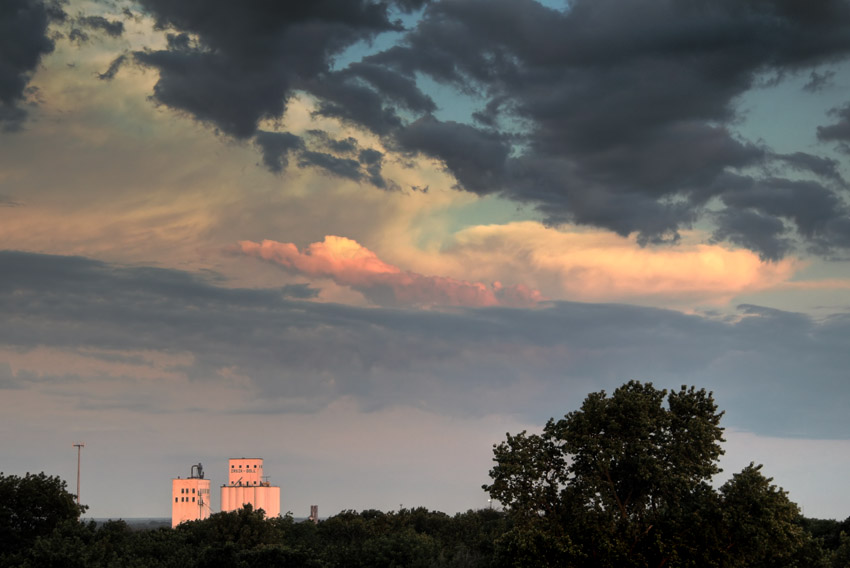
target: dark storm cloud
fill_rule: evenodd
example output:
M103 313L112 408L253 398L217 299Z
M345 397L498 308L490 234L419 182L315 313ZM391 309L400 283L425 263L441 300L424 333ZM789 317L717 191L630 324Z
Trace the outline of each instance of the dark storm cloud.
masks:
M497 193L536 205L552 222L571 221L638 235L643 243L669 238L704 214L704 204L724 190L721 183L727 171L765 165L776 158L764 149L737 138L730 129L737 117L735 98L757 84L766 73L779 78L850 54L850 4L837 0L814 3L722 0L691 2L628 0L578 0L564 13L529 0L470 0L430 4L417 28L400 44L368 59L405 75L424 73L461 91L486 93L484 110L474 116L485 125L499 124L499 119L519 118L530 125L520 149L522 162L503 164L505 149L495 146L453 147L453 140L430 137L417 139L404 129L397 134L405 148L442 159L464 188L481 193ZM780 157L788 165L835 178L836 170L827 160L812 156ZM470 174L470 164L487 164L488 178ZM820 87L831 75L812 72L811 89ZM847 215L840 208L823 211L831 219ZM821 138L835 138L838 129L821 128ZM846 246L840 237L828 245ZM530 163L546 165L541 169L526 167Z
M109 81L113 79L122 66L126 63L127 59L127 55L120 55L113 60L105 72L97 74L97 76L100 80L104 80Z
M136 52L136 58L141 64L158 69L160 75L153 94L160 103L189 113L198 119L212 124L231 135L242 138L253 136L261 119L281 117L294 85L329 70L332 57L356 41L369 38L382 31L398 29L398 25L389 21L387 5L360 0L324 0L313 2L286 2L270 3L258 0L235 3L225 0L189 0L178 2L167 0L142 0L141 6L156 18L160 27L197 37L197 46L171 46L165 50Z
M61 20L65 15L57 2L43 2L31 0L4 0L0 6L0 127L4 130L18 130L26 117L26 112L21 106L25 91L31 76L43 56L52 52L55 44L49 37L48 26L51 21Z
M774 216L751 210L727 209L718 213L715 218L717 228L713 235L714 242L728 241L751 250L758 251L762 259L777 261L793 250L793 242L788 237L788 230L782 220Z
M90 29L104 32L111 37L119 37L123 35L124 29L124 24L120 21L111 21L101 16L82 16L76 20L77 24Z
M351 122L364 126L379 135L386 135L402 126L403 122L393 107L385 104L380 94L373 89L356 81L350 81L338 74L331 74L305 85L313 95L319 97L316 114L324 117L335 118L345 122Z
M397 190L397 186L392 182L388 182L382 175L382 168L384 155L382 152L372 149L363 149L358 156L358 160L364 167L368 175L369 182L376 187L383 189L390 187Z
M751 211L762 215L793 224L798 234L804 236L807 242L819 252L827 253L835 247L850 248L850 217L847 206L835 192L818 182L770 178L759 180L740 178L741 184L722 193L720 197L727 209L739 214L743 211ZM753 224L751 233L765 235L766 224L762 222ZM770 258L777 258L770 250L754 248L764 256ZM747 229L739 222L738 229L742 231Z
M850 12L845 2L822 2L813 7L799 3L718 1L693 3L647 1L579 0L565 14L527 0L479 1L432 3L422 23L398 46L373 59L406 72L419 71L464 89L472 84L493 95L481 116L491 125L501 109L531 122L530 157L568 162L558 169L572 175L551 180L541 171L532 184L509 178L486 184L489 190L537 203L556 220L571 220L622 231L636 231L649 240L690 224L700 207L719 190L717 183L727 169L762 164L767 157L761 149L735 138L727 128L714 125L728 123L735 118L734 98L751 87L761 73L793 71L847 54L850 47ZM616 206L620 199L643 201L642 196L661 203L674 198L690 204L667 222L656 222L646 206L635 209ZM592 211L584 207L576 189L558 179L582 186L581 192L599 192L608 204ZM457 163L465 162L457 149L421 145L422 151L437 158L449 153ZM462 182L465 172L447 161L446 165ZM500 152L490 153L493 163L501 162Z
M827 126L818 126L817 131L818 139L822 141L836 141L846 144L850 139L850 104L832 110L831 114L838 117L838 122Z
M19 106L12 106L0 103L0 131L9 132L13 132L19 130L27 116L27 111Z
M694 384L714 390L732 417L726 424L764 432L834 437L850 437L850 420L843 405L850 393L845 374L850 362L850 318L840 313L819 323L804 315L744 305L740 321L724 321L659 309L604 304L556 303L537 311L497 308L422 312L307 302L290 298L311 296L310 287L300 286L278 289L228 289L216 280L174 270L118 266L79 257L63 257L0 251L0 348L20 351L43 347L107 361L111 354L125 359L137 353L189 355L190 362L166 369L199 381L219 382L234 374L244 376L258 396L291 409L317 410L339 397L353 397L372 409L391 404L414 404L445 413L512 412L539 420L563 412L563 399L583 397L588 391L615 387L630 378L656 381L661 387ZM0 388L40 388L38 369L5 369L0 360ZM127 400L137 394L128 386Z
M403 151L420 151L442 160L464 189L481 194L492 193L502 185L505 172L505 164L510 148L506 137L494 131L481 129L465 124L454 122L444 122L431 118L423 118L411 124L397 134L397 142Z
M362 125L379 135L385 135L400 127L403 123L399 110L408 112L415 116L425 113L431 113L437 109L433 100L419 89L412 75L404 75L378 64L356 61L343 70L325 74L302 86L321 99L317 112L321 116L332 117Z
M803 90L814 93L822 90L831 85L835 76L835 71L828 70L822 73L815 71L811 71L809 81L803 86Z
M88 34L77 28L73 28L69 33L69 41L79 44L83 44L89 40Z
M316 167L326 172L336 176L350 179L354 181L362 181L362 174L359 161L348 158L341 158L328 153L311 151L300 152L299 161L299 167Z
M644 243L677 240L680 229L717 214L712 205L730 190L724 185L730 173L789 170L789 181L805 175L835 184L822 186L832 197L819 197L814 209L797 216L826 215L811 222L833 225L830 231L812 231L793 218L794 237L823 252L848 246L839 227L850 221L837 193L844 183L833 160L806 153L781 155L736 135L739 96L754 87L781 83L787 76L809 73L805 91L821 90L834 74L822 68L850 55L850 4L842 0L803 3L785 0L575 0L562 12L532 0L477 0L393 3L339 0L287 3L143 0L142 6L172 33L167 50L135 52L135 60L160 72L153 98L241 139L256 135L259 120L282 118L288 97L296 90L306 91L316 99L316 114L365 127L383 138L385 148L436 158L457 180L459 188L479 194L496 194L536 207L549 223L572 222L609 229ZM420 18L394 45L335 70L332 59L348 47L387 31L402 32L391 10L412 11L424 8ZM437 103L422 90L422 76L482 104L470 117L479 126L435 118ZM313 148L299 160L355 180L354 166L340 150ZM746 216L730 210L715 218L726 220L715 234L740 242L768 242L732 230ZM838 123L818 128L820 140L845 142L850 137L846 109L838 109ZM775 242L757 251L769 257L791 250ZM393 183L371 171L360 177L384 188ZM767 215L768 204L749 205L743 211ZM263 156L272 171L281 171L285 162Z
M834 181L846 186L846 183L841 174L839 168L840 164L836 159L817 156L808 153L800 152L796 152L792 154L776 154L774 157L778 160L785 163L792 168L799 171L807 171L823 178Z
M315 129L306 132L311 138L315 145L325 147L335 153L338 154L352 155L356 153L359 147L359 143L354 137L347 137L343 139L336 139L331 137L327 132Z
M409 13L421 9L425 5L433 0L396 0L395 4L397 4L403 12Z
M154 97L157 102L191 114L197 119L215 126L226 133L239 138L251 137L256 131L258 122L263 119L280 117L284 113L285 95L288 91L291 78L281 69L270 69L262 65L252 65L195 47L183 49L137 52L134 59L143 65L158 68L160 77L154 88Z
M304 143L302 139L296 135L285 132L276 132L258 131L254 139L256 145L260 147L263 157L263 162L268 169L273 172L278 173L282 172L286 167L288 163L288 157L290 153L304 148Z
M88 16L82 15L73 20L74 26L69 33L69 40L78 44L88 42L91 36L82 29L84 28L98 32L102 32L113 38L117 38L122 36L125 30L123 22L115 20L110 20L102 16Z
M380 189L396 189L395 184L384 179L381 175L384 153L373 149L361 149L357 140L351 137L339 140L333 138L323 131L311 129L303 139L291 133L258 131L254 138L254 142L260 149L263 156L263 164L272 172L279 173L285 170L289 162L290 155L296 156L298 168L314 168L329 174L359 182L367 181Z
M438 109L432 98L421 91L418 87L413 76L407 76L401 75L383 66L366 62L356 62L334 75L344 80L357 80L368 83L381 93L384 98L389 100L401 107L416 113L431 113Z

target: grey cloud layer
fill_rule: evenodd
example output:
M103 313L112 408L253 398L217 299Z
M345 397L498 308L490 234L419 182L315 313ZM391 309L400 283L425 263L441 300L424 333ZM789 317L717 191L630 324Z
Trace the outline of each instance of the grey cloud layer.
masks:
M232 372L247 377L255 396L278 410L313 411L342 396L353 397L370 409L393 404L417 405L451 414L517 413L539 420L562 412L568 400L583 397L588 391L614 387L633 377L664 385L694 384L716 390L730 416L727 423L767 433L833 437L850 437L850 420L842 403L850 393L845 373L850 364L850 317L843 313L821 322L797 314L744 305L741 321L723 321L663 310L620 305L557 303L541 310L488 309L418 312L304 302L316 292L306 287L254 290L225 288L217 281L180 271L111 265L85 258L2 252L0 256L0 347L22 351L41 346L103 359L113 352L124 359L139 351L190 356L191 362L168 369L196 381L221 382ZM38 368L3 372L1 388L38 388Z
M834 72L818 68L847 58L850 53L850 4L842 0L803 2L783 0L576 0L565 13L530 0L463 0L395 3L401 10L426 6L416 24L393 47L332 71L331 58L358 41L401 29L387 3L336 1L282 4L144 0L141 4L174 34L168 50L136 52L137 61L160 71L154 98L240 138L255 136L260 119L282 117L288 96L303 89L318 98L318 113L358 124L382 136L387 146L402 153L421 153L442 160L462 189L482 194L496 193L537 207L550 222L573 222L606 228L623 235L636 234L640 242L676 241L679 230L702 218L720 220L713 238L734 242L758 251L765 259L777 259L793 249L796 239L823 255L850 245L850 215L844 195L845 184L828 158L803 154L781 156L735 135L736 98L771 74L779 83L786 74L809 73L808 93L820 89ZM436 104L420 87L416 78L425 76L481 101L477 124L436 120ZM387 182L381 175L364 175L350 157L305 153L297 163L386 188ZM803 176L816 203L802 212L770 204L776 193L788 205L788 188ZM822 125L817 134L824 141L845 141L847 109L838 109L836 125ZM261 134L256 139L271 170L283 169L286 152L268 154L270 139ZM794 171L794 177L761 179L753 169L783 167ZM741 184L767 189L744 200L738 198Z

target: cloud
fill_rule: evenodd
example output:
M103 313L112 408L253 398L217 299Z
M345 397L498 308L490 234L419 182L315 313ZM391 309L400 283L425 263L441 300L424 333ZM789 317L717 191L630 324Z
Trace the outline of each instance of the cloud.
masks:
M121 37L124 32L124 25L122 21L109 20L102 16L82 16L76 19L76 23L81 26L92 30L101 31L114 38ZM81 37L82 41L86 40L87 36L84 38Z
M357 81L349 80L338 74L332 74L309 83L309 89L318 99L316 115L335 118L347 123L353 123L364 126L380 135L385 135L400 127L404 123L393 108L384 105L381 95L372 88Z
M120 55L113 60L106 71L102 73L98 73L97 75L100 80L105 80L109 81L113 79L116 75L122 66L126 63L127 59L127 55Z
M258 131L255 137L255 144L260 147L263 157L263 162L270 171L277 173L281 173L288 166L288 156L291 152L304 148L304 141L299 136L286 132L276 132Z
M357 139L350 137L339 140L332 138L326 131L314 130L307 131L303 137L289 132L272 132L259 130L254 137L254 144L260 148L263 158L263 163L269 171L280 174L287 169L290 155L297 157L297 167L302 168L314 168L322 173L360 183L367 182L380 189L397 189L397 185L394 181L385 179L382 174L384 153L373 148L361 148Z
M23 0L7 0L0 9L0 126L5 130L18 130L26 117L26 111L20 106L24 98L26 88L32 75L43 56L52 52L54 48L54 41L49 37L48 26L51 21L60 19L66 16L57 3Z
M840 164L836 159L818 156L803 152L796 152L791 154L777 154L775 158L785 163L794 170L805 172L807 171L826 179L832 180L842 185L847 186L846 182L840 172Z
M263 119L281 120L292 93L303 90L316 99L316 117L331 117L377 134L386 150L436 159L456 178L457 188L483 195L496 194L537 208L549 224L572 223L603 228L645 244L680 241L680 233L702 219L719 223L714 238L751 248L768 259L778 259L796 249L797 240L823 256L850 245L845 233L850 217L839 195L845 184L832 160L811 154L780 155L735 133L739 97L772 75L778 83L786 76L807 71L812 75L806 93L820 89L831 74L817 71L820 65L850 56L850 8L839 0L826 0L811 8L777 0L742 4L734 0L688 3L671 0L577 0L561 11L531 0L480 0L417 3L322 2L304 10L267 5L146 0L142 4L162 28L173 31L167 49L135 51L136 61L159 72L153 98L239 139L254 136ZM777 167L788 167L820 185L818 201L795 215L771 206L774 193L800 180L795 177L753 177L752 184L773 186L746 205L734 204L735 175ZM300 156L299 165L319 167L334 175L387 188L399 186L372 167L365 174L353 159L310 148ZM424 77L482 106L466 121L437 119L438 104L423 88ZM331 60L346 48L385 32L400 34L390 46L334 70ZM423 9L421 16L406 33L391 18L392 10ZM257 139L268 168L279 173L285 166L281 152L268 152L269 140ZM842 122L818 129L821 140L844 140ZM758 214L760 231L748 233L740 219ZM713 205L719 197L726 207L718 212Z
M462 188L481 194L493 193L502 187L510 145L504 136L495 131L485 130L468 125L451 121L445 123L429 117L416 121L397 134L397 141L402 150L410 152L418 151L442 160L447 168L456 178Z
M376 187L383 189L388 188L397 189L395 182L389 182L382 176L382 169L384 154L379 151L372 149L364 149L358 153L358 161L363 164L368 174L370 183Z
M342 70L325 74L304 86L320 100L317 114L359 124L380 135L386 135L398 129L404 122L398 110L405 110L415 114L429 114L438 109L435 102L418 88L413 74L400 74L383 66L367 62L355 62Z
M341 158L328 153L311 151L308 150L301 153L299 163L299 167L305 167L312 166L317 167L321 170L343 178L351 179L353 181L361 181L360 162L349 158Z
M761 258L768 260L779 260L794 249L793 241L787 236L787 228L781 219L752 210L738 210L730 208L717 214L715 218L717 226L714 232L714 242L728 241L749 249L759 251Z
M159 79L154 89L154 97L158 102L185 112L238 138L252 137L262 119L281 119L293 88L330 68L331 58L353 43L373 37L379 32L398 29L398 25L389 21L387 4L365 1L333 0L306 5L285 3L271 4L254 2L234 3L223 0L213 2L194 0L176 3L166 0L143 0L140 5L157 20L159 27L174 30L179 41L172 41L166 49L138 51L134 54L138 62L159 72Z
M282 292L285 297L297 298L298 299L310 299L318 297L319 293L319 290L311 287L307 284L288 284L283 287Z
M835 247L850 248L850 210L840 195L823 184L814 181L771 178L756 180L741 176L720 196L731 215L727 219L744 216L754 223L722 223L718 237L728 237L756 250L765 258L775 260L782 257L786 251L781 237L787 233L782 221L793 224L798 234L804 236L812 249L825 255Z
M22 204L9 196L0 194L0 207L18 207Z
M695 305L723 305L739 294L774 288L789 280L799 264L789 259L777 262L764 262L748 249L731 250L727 247L700 243L700 234L686 235L687 241L676 247L637 247L628 239L600 231L569 231L543 227L533 222L517 222L512 224L469 227L455 234L451 242L439 250L440 261L447 265L464 267L476 278L504 279L513 274L522 274L525 282L550 298L586 301L624 301L669 307L678 305L691 309Z
M538 292L521 285L505 287L497 282L490 286L477 282L472 282L437 276L427 276L408 271L404 271L379 259L376 254L351 239L329 235L321 242L312 243L301 253L294 244L265 240L261 243L242 241L238 245L242 253L269 261L301 274L313 277L327 277L337 283L354 288L379 305L427 306L535 306L542 298Z
M810 79L803 87L804 91L815 93L823 90L832 85L835 75L835 71L828 70L822 73L813 70L810 74Z
M848 55L850 14L845 3L834 1L820 3L817 8L798 8L782 2L741 3L723 0L704 3L578 0L562 13L535 2L441 2L430 5L419 25L398 45L368 59L406 73L422 72L461 91L478 87L487 94L488 122L520 118L529 124L520 154L509 158L503 146L457 145L454 137L413 137L422 126L414 122L396 135L405 147L442 159L464 188L481 193L500 193L518 201L534 203L554 222L567 221L607 228L625 236L636 232L642 243L676 238L679 230L699 218L708 199L723 192L726 171L764 164L771 159L759 146L738 139L730 129L737 115L734 98L752 87L766 69L782 74ZM848 246L839 232L817 237L801 226L798 235L822 248ZM810 213L848 219L847 212L835 206ZM756 240L737 238L738 243L756 244ZM778 220L782 215L762 213ZM773 246L772 253L786 252Z
M537 422L564 412L564 400L581 400L589 391L615 387L630 378L655 381L659 386L698 385L714 391L727 414L727 425L777 435L850 438L850 421L843 403L850 394L845 372L850 364L850 317L840 312L820 321L801 314L743 305L738 318L725 319L624 305L560 302L529 310L502 307L458 308L450 311L367 308L294 300L278 289L227 288L221 282L182 271L114 265L80 257L63 257L8 251L0 252L0 312L0 350L15 356L2 381L20 392L48 389L72 403L80 399L80 389L53 389L62 381L44 380L70 372L81 385L92 381L105 386L118 377L104 401L115 407L130 404L155 383L157 396L166 394L170 381L188 381L218 394L209 403L229 412L314 412L337 400L349 399L369 410L402 404L448 415L511 413ZM307 270L349 272L352 279L399 273L354 243L348 243L350 258L305 255L292 248L287 254ZM64 354L97 361L95 374L80 361L71 366L57 366ZM34 349L45 355L18 359ZM175 402L166 407L174 412L182 408ZM181 404L204 405L194 398ZM121 366L111 375L108 364ZM44 367L56 362L56 372Z
M850 137L850 104L830 110L830 114L839 118L836 123L826 126L817 126L817 136L820 141L834 141L846 144Z

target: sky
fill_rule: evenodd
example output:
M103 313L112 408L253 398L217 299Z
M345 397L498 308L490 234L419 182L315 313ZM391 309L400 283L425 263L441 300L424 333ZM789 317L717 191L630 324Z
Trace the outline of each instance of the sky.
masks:
M304 518L315 503L323 517L348 509L422 507L452 513L486 507L493 443L578 409L588 393L614 389L633 378L672 390L688 384L714 392L726 431L718 485L754 461L811 517L845 519L850 515L845 473L850 467L850 3L845 0L409 0L233 1L218 0L0 0L0 471L60 474L76 492L77 443L83 442L80 496L92 518L170 517L170 481L201 461L214 487L226 482L228 457L262 457L271 482L281 486L282 509Z

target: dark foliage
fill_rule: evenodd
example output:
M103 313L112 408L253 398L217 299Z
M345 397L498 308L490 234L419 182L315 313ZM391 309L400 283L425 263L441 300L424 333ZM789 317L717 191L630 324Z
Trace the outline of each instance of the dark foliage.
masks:
M493 498L505 504L515 527L498 541L497 557L509 565L549 565L605 568L663 566L719 567L818 566L826 562L821 542L803 528L798 507L752 463L716 490L709 482L719 472L718 461L723 452L721 418L711 393L686 387L670 393L633 380L608 395L603 391L589 395L579 410L547 423L541 434L508 434L506 441L494 447L493 483L484 487Z
M67 492L65 482L58 477L48 476L43 473L26 475L22 477L12 475L6 476L0 471L0 547L4 559L15 557L19 553L33 546L39 538L46 537L69 521L77 521L84 508L77 505L74 496Z

